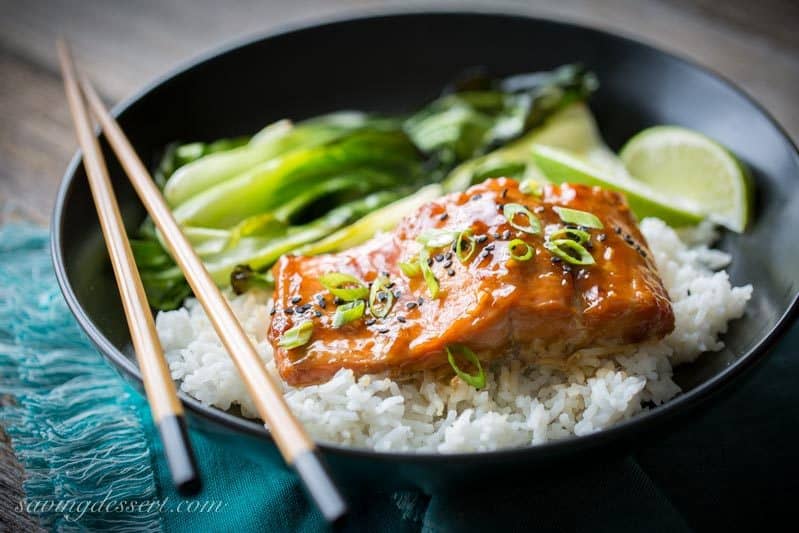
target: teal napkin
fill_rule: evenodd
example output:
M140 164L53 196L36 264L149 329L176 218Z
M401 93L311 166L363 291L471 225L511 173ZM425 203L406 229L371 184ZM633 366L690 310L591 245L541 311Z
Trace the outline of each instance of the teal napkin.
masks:
M200 496L186 501L172 489L146 403L92 348L68 312L56 285L49 258L46 231L28 226L0 227L0 393L15 398L15 405L0 408L0 417L27 472L25 506L46 528L62 531L104 530L133 531L318 531L327 528L318 513L310 507L295 476L285 469L269 468L236 453L235 442L221 443L198 431L190 433L206 486ZM774 355L740 389L679 429L644 447L633 457L601 460L593 467L533 479L522 487L487 487L485 491L426 495L418 492L374 493L364 500L352 502L352 517L343 529L354 531L484 531L488 530L631 531L688 531L694 529L739 529L753 524L762 527L792 514L799 476L796 436L799 425L799 361L795 355L799 342L799 329L795 329Z

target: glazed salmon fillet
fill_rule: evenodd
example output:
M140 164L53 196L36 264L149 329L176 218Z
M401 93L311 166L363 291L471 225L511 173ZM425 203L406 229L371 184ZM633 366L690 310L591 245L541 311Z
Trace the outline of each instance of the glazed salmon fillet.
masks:
M426 369L449 368L446 347L467 346L483 361L505 356L516 356L531 364L559 364L588 348L613 348L662 338L674 329L674 318L669 298L659 277L651 253L622 194L584 185L545 185L533 193L522 192L517 181L501 177L430 202L403 220L393 232L380 235L360 246L340 253L313 257L283 256L274 267L273 315L268 335L281 377L291 385L305 385L327 380L343 367L359 374L388 372L392 377ZM346 273L368 285L380 276L387 276L394 302L385 318L372 317L366 304L363 316L336 328L332 326L338 302L319 279L330 273ZM556 207L564 207L592 214L600 220L603 228L578 228L589 234L583 248L593 257L594 264L578 265L560 258L544 245L551 232L569 227ZM429 251L429 264L439 290L436 298L422 275L405 275L399 264L419 257L425 235L456 234L470 229L475 251L462 263L450 243ZM307 343L289 349L279 345L284 333L307 320L314 324ZM521 204L540 222L541 232L519 231L527 223L526 215L511 215L513 226L504 213L506 204ZM511 258L510 241L523 240L535 253L527 260ZM524 257L526 248L517 242L512 252Z

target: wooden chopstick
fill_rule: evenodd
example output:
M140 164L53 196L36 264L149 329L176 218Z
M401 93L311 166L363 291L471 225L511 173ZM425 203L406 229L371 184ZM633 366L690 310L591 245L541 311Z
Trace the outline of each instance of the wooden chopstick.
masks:
M290 410L284 399L280 388L267 371L257 352L236 318L227 301L184 235L148 171L118 124L109 113L88 80L82 76L81 87L91 109L135 190L162 236L173 258L182 271L236 366L260 415L265 422L286 462L294 466L309 494L327 520L332 522L342 518L346 512L346 504L325 468L313 442Z
M142 373L145 391L155 424L158 428L173 481L179 492L186 495L196 494L202 486L187 432L183 410L167 365L144 290L109 177L103 156L76 79L76 74L69 49L62 40L57 44L67 97L77 136L83 155L83 162L116 279L138 363Z

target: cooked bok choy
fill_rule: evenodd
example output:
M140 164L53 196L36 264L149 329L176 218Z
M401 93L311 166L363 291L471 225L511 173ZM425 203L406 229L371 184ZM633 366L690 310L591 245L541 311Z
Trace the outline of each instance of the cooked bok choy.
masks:
M287 120L276 121L251 138L236 138L207 143L174 144L168 147L154 175L177 219L218 285L233 286L237 290L268 286L270 279L266 271L282 254L297 253L311 255L342 250L362 243L379 231L390 230L406 215L446 191L463 190L480 178L480 172L469 170L469 165L503 150L503 146L532 132L572 102L582 101L597 87L593 74L571 64L553 71L520 75L497 80L481 76L459 81L450 91L410 116L375 116L357 112L338 112L293 124ZM191 291L149 222L145 222L132 246L152 305L160 310L178 307ZM520 156L512 160L517 168Z

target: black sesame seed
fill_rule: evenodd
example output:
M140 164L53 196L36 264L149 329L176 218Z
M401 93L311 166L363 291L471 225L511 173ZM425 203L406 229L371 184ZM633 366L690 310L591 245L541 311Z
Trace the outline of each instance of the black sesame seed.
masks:
M474 238L476 243L481 243L485 242L488 238L488 236L486 235L479 235Z
M605 233L602 233L597 236L597 240L600 242L604 242L606 240L607 236Z
M420 307L424 302L424 301L423 297L419 296L417 300L417 303Z
M417 307L418 304L416 302L410 301L412 302L407 302L405 305L406 309L411 310Z
M494 233L493 236L494 239L500 239L501 237L500 233L496 232L498 233Z
M503 199L506 198L508 191L508 189L506 188L502 190L501 196Z
M560 257L554 256L551 258L551 262L554 263L558 263L562 262L562 259Z
M406 322L406 318L405 317L400 315L401 316L397 316L397 321L401 323L405 323Z
M451 267L452 266L452 262L453 261L449 260L443 264L443 268L447 269Z
M317 317L317 318L322 316L322 313L320 311L316 310L315 312L314 310L314 316Z
M376 322L377 321L373 318L369 318L371 319L368 319L364 322L367 327L375 324Z
M489 254L490 256L490 251L483 249L480 254L480 257L483 258L488 257Z
M687 289L687 296L691 296L691 294L692 294L690 289Z
M269 313L270 316L272 316L276 314L276 309L274 308L272 308Z
M297 304L301 302L302 298L298 295L295 296L291 298L291 302L294 304Z
M504 205L500 203L497 204L498 211L502 211L504 209Z
M479 200L482 196L482 195L478 193L478 194L473 195L471 199L473 201Z
M381 274L385 277L389 277L390 276L389 272L385 271L384 270Z
M394 282L392 282L386 285L386 289L391 289L397 284Z
M380 302L384 302L387 301L388 297L388 295L384 292L382 291L378 293L377 297Z
M449 269L447 272L448 275L452 277L453 276L455 275L455 270L453 269Z
M642 257L647 258L647 253L642 249L638 249L639 252Z
M320 306L325 302L325 299L323 295L319 294L318 293L315 297L315 299Z
M495 249L495 245L493 242L485 247L485 250L489 251L493 251Z
M432 258L428 258L427 260L427 264L428 266L432 266L434 261L433 260Z
M313 304L307 303L297 308L297 312L299 313L303 313L311 309L312 305Z
M442 262L444 259L444 255L439 253L434 256L435 262Z
M322 300L318 303L318 305L321 309L325 309L326 307L326 301Z
M389 332L391 330L388 328L385 328L378 330L378 333L383 334L385 334Z
M446 220L448 217L449 216L446 212L441 215L440 214L439 220L442 221Z
M614 229L615 233L620 234L621 234L622 230L621 229L619 226L616 226Z
M509 230L505 230L502 234L501 236L502 240L507 240L509 239L511 235L511 231Z
M624 238L625 242L627 242L631 246L635 244L631 236L627 235Z
M393 294L394 295L395 299L399 299L401 297L402 293L400 290L395 290Z
M453 256L452 252L447 252L445 255L445 259L449 261L450 260L451 260Z
M287 308L284 310L284 314L288 315L292 315L294 312L295 311L291 308Z

